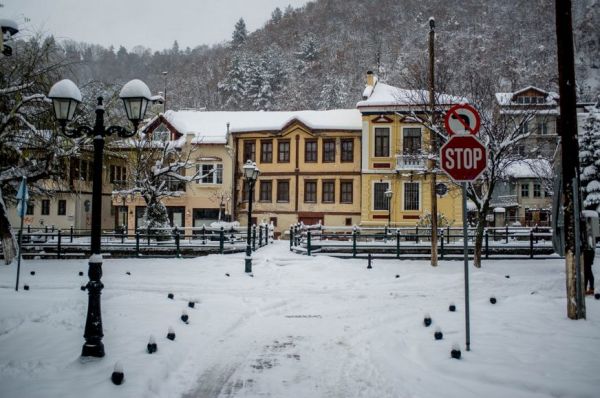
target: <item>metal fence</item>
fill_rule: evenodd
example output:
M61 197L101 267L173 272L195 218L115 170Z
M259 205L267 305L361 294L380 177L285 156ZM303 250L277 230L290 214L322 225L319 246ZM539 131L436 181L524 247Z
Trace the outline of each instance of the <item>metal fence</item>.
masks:
M375 254L384 257L414 257L431 256L431 228L421 227L342 227L308 226L301 224L295 224L289 229L290 243L290 250L311 255L317 253L338 254L344 256L358 257L362 254ZM500 228L486 228L483 235L482 254L486 259L492 256L520 256L532 258L554 253L552 242L552 230L547 227L504 227ZM438 252L441 259L463 254L463 228L445 227L438 230ZM468 228L468 249L470 253L474 252L476 228Z
M129 233L124 230L112 231L103 231L101 235L102 251L106 256L117 257L138 257L142 256L157 257L189 257L217 253L223 254L241 252L245 250L247 242L247 226L213 228L203 226L197 227L158 229L139 229L133 233ZM79 230L72 228L65 230L49 228L37 229L28 228L23 230L21 252L24 258L83 258L90 255L91 230ZM273 241L273 227L265 223L251 226L251 244L252 250L262 247ZM22 231L17 231L18 242Z

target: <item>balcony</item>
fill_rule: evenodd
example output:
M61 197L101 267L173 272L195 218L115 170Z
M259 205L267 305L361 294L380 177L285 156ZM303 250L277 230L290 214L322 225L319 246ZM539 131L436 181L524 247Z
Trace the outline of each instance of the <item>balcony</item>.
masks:
M426 168L426 156L419 154L396 154L396 170L422 170Z

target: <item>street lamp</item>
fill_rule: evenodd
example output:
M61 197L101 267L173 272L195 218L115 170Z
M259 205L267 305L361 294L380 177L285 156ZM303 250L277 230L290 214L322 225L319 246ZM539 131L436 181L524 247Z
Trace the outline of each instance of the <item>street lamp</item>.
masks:
M102 341L103 335L100 299L101 292L104 286L100 280L102 275L101 235L102 185L102 167L104 144L105 137L115 133L124 138L130 137L136 134L139 125L143 119L148 103L159 98L151 96L150 91L146 84L139 80L132 80L123 86L119 96L123 100L127 116L135 128L131 131L119 126L104 127L104 109L102 96L97 98L96 117L93 128L86 125L81 125L71 129L67 129L67 123L72 120L78 105L82 100L80 90L71 80L65 79L53 85L49 92L48 97L52 100L55 116L61 127L62 134L73 139L85 134L94 138L94 158L92 206L91 254L89 261L88 275L89 280L86 286L88 293L88 306L84 337L85 341L82 350L82 357L103 357L105 353Z
M243 167L243 171L246 181L248 189L248 204L247 227L247 242L245 262L245 273L252 273L251 230L251 223L253 195L253 189L257 179L260 172L255 162L250 161L252 160L247 160L246 164Z
M393 195L393 192L389 186L388 188L384 193L385 198L387 199L388 211L388 227L390 227L391 221L391 199Z

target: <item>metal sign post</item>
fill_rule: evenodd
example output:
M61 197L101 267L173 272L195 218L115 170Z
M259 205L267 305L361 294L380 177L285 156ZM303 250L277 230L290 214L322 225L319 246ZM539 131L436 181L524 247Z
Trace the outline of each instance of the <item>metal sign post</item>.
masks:
M450 138L442 147L440 151L440 165L443 171L455 182L460 182L462 187L463 239L464 261L465 316L466 336L466 350L470 352L470 320L469 297L468 238L467 193L467 183L475 180L481 176L487 168L487 148L475 137L480 127L480 117L476 109L467 104L460 104L452 107L445 116L445 126Z
M466 336L466 350L470 352L470 322L469 299L469 281L468 258L468 236L467 213L467 183L463 181L462 186L462 192L463 200L462 198L463 218L463 237L464 259L464 270L465 292L465 314Z

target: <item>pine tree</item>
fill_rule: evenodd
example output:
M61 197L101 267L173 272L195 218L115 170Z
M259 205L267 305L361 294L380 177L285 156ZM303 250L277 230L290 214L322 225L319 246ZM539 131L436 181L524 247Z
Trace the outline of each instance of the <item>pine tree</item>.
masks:
M225 79L218 84L219 89L223 92L226 99L225 104L225 108L233 110L242 110L245 108L248 91L248 68L246 57L240 53L235 54L230 63Z
M586 209L600 211L600 108L593 108L590 112L584 123L580 140L580 156L581 178L581 190L583 197L583 205Z
M243 18L240 18L236 24L235 23L234 31L232 35L232 44L234 47L238 47L242 45L246 40L248 34L245 22Z
M319 109L325 110L328 109L336 109L343 108L345 105L347 95L344 80L336 76L334 77L330 77L327 81L323 86L320 94Z
M272 13L271 15L271 19L272 23L276 24L280 22L283 16L283 14L280 8L278 7L276 7Z

